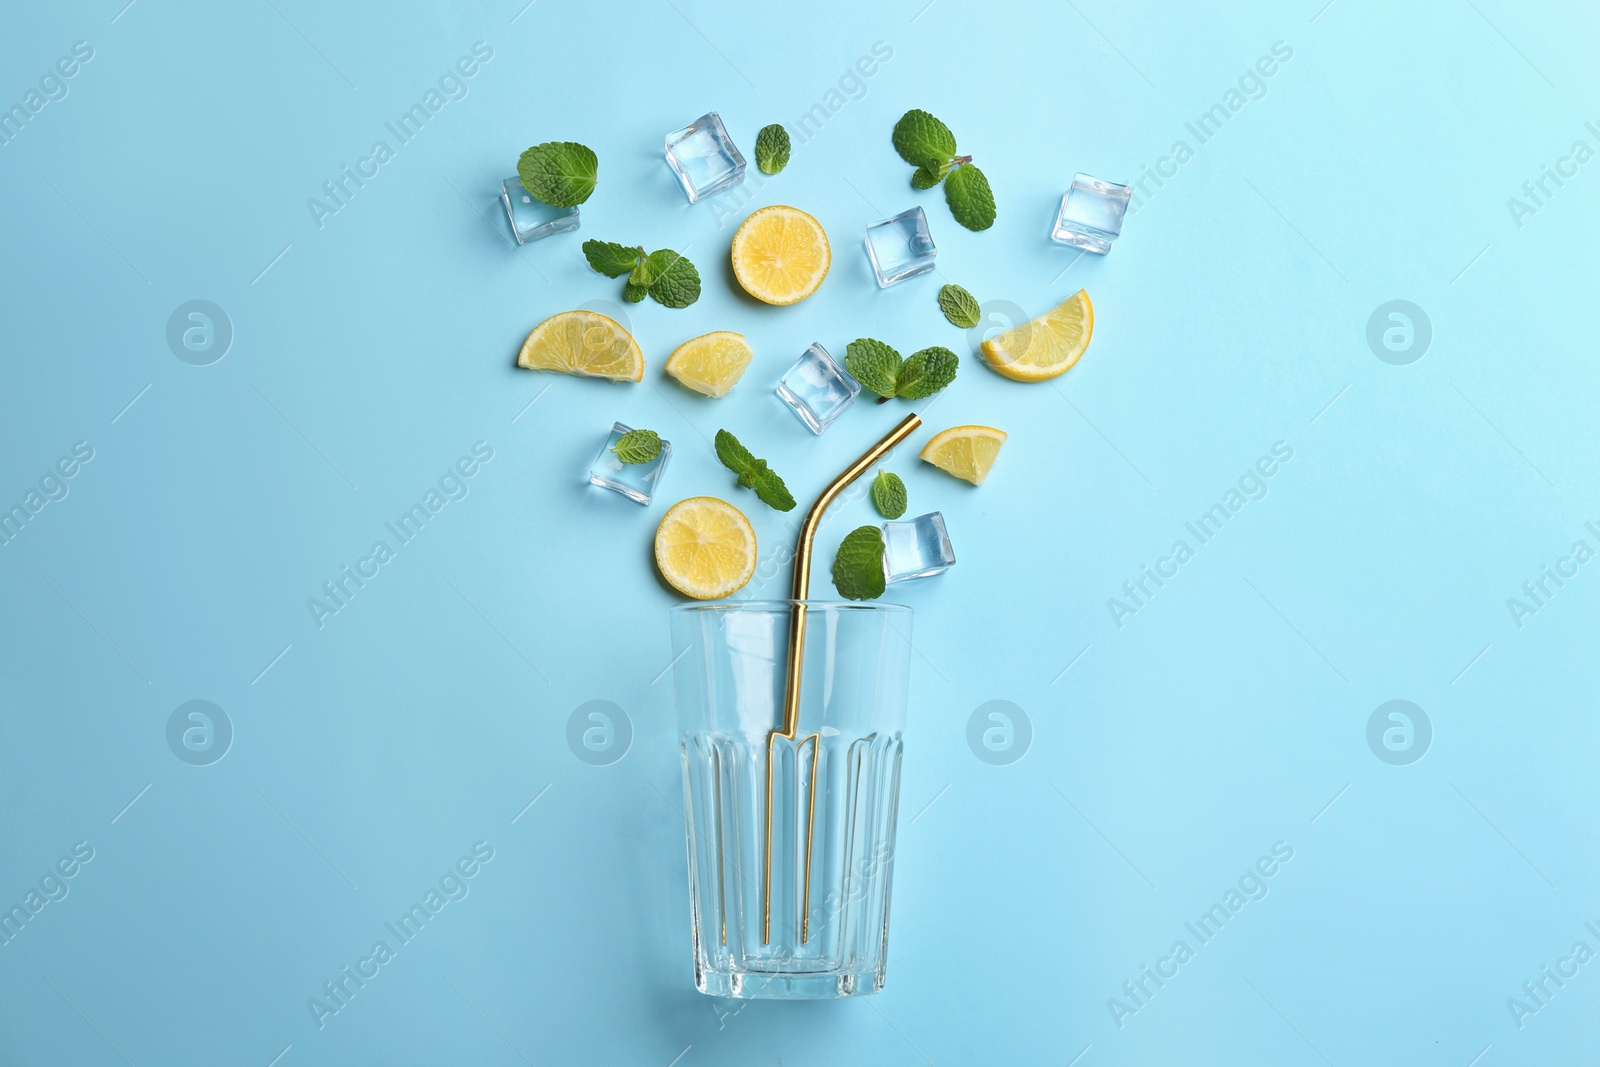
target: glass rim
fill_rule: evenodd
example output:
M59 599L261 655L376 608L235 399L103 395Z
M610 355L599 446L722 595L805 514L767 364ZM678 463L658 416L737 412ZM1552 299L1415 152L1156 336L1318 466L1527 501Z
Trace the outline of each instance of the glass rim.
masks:
M872 603L838 600L808 599L803 600L791 599L770 599L729 602L699 602L676 605L669 609L674 614L681 614L747 611L755 613L768 613L787 612L794 607L802 605L810 611L885 613L892 614L912 614L912 609L909 605L891 602L883 603Z

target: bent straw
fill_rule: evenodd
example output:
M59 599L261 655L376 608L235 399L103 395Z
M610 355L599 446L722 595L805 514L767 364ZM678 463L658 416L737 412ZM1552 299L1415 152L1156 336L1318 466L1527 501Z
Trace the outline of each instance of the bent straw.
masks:
M793 742L798 728L806 620L806 607L815 534L824 513L839 493L921 425L919 416L910 414L834 479L817 498L802 523L798 537L792 587L791 624L789 633L782 728L771 732L768 739L765 826L766 852L763 888L763 944L770 943L773 804L773 754L775 740L780 736ZM809 896L815 807L816 771L820 755L820 737L813 733L796 745L796 768L798 773L799 752L806 742L813 743L812 784L808 806L801 928L802 944L809 940Z
M791 598L799 603L794 606L788 645L788 664L786 678L783 735L792 739L798 723L805 623L805 601L808 596L814 537L824 512L840 492L922 424L920 418L913 412L834 479L813 504L799 530Z

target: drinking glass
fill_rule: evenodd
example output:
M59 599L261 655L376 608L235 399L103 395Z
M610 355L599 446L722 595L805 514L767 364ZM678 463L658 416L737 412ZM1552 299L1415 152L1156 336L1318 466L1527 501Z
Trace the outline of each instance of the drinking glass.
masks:
M695 983L704 994L742 998L817 999L877 993L884 985L902 746L909 678L911 610L901 605L794 600L681 606L672 610L673 668L683 768ZM798 707L791 731L784 732L790 636L803 615Z

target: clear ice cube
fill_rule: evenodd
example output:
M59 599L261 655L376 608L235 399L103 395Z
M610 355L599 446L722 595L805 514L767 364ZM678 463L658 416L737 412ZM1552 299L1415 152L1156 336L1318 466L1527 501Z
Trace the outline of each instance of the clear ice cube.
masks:
M713 111L702 116L684 128L667 135L665 142L666 161L676 175L690 203L694 203L739 184L743 180L746 162L729 136L718 114Z
M632 429L619 422L614 424L591 468L588 479L590 483L616 492L641 505L648 506L651 502L656 485L670 458L671 446L664 438L661 442L661 450L654 460L639 464L624 464L612 450L620 438Z
M936 249L929 233L925 214L920 206L892 218L868 225L866 233L866 249L880 289L934 269Z
M777 394L812 432L819 435L853 402L861 390L861 386L828 352L820 343L813 343L781 378L776 390Z
M580 223L578 207L556 208L535 199L522 186L519 177L514 176L503 181L501 200L506 210L514 237L518 244L524 244L555 234L577 229Z
M884 565L886 582L891 583L934 576L944 572L954 565L955 559L942 515L937 511L910 520L885 522L880 525L885 544Z
M1132 192L1129 186L1106 182L1078 172L1069 190L1062 198L1051 236L1053 240L1102 255L1106 254L1121 231L1123 220Z

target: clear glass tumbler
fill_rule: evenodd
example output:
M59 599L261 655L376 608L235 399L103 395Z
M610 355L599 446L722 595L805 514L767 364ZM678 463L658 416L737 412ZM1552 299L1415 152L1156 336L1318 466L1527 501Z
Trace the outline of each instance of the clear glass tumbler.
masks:
M683 766L696 987L706 994L747 998L817 999L877 993L884 985L902 746L909 678L911 609L900 605L801 601L685 605L672 611L675 688ZM791 631L798 613L805 613L799 701L792 731L785 733L785 695Z

